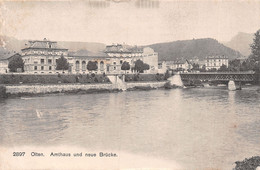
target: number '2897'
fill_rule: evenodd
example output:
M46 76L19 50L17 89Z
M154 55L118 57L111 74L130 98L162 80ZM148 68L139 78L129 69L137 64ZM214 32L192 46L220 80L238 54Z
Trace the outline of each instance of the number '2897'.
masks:
M25 154L25 152L13 152L13 156L24 156Z

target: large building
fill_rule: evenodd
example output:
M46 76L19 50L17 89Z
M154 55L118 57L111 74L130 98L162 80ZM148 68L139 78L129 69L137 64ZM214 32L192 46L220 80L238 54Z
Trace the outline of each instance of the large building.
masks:
M57 45L57 42L51 41L45 39L41 41L30 41L27 47L22 50L22 57L25 63L24 70L28 73L35 73L33 74L43 73L47 74L52 73L59 73L62 71L56 70L56 60L63 56L68 60L69 64L69 70L65 72L76 74L83 74L93 72L99 74L105 73L112 74L119 74L126 72L120 69L124 61L129 62L131 68L133 68L136 61L141 60L150 66L149 70L146 70L145 73L158 73L158 53L154 52L154 50L148 47L144 48L133 46L119 44L106 46L105 50L101 52L97 52L93 53L86 50L81 50L77 52L68 52L68 49L62 48ZM96 62L98 67L97 70L90 71L86 68L89 61ZM134 71L131 69L126 71L127 73L131 73Z
M228 68L228 57L227 57L223 55L221 56L210 56L206 57L205 62L206 70L215 69L219 69L222 65L226 65Z
M106 53L102 52L90 52L86 50L81 50L77 52L70 52L68 56L68 62L69 62L71 67L70 68L69 72L75 74L80 74L91 73L89 72L100 74L109 72L107 67L110 65L110 60L108 55ZM97 66L97 70L89 71L88 72L87 65L89 61L96 62Z
M66 59L68 56L68 49L58 47L57 42L53 41L49 41L45 39L41 41L35 40L37 41L29 41L29 43L26 48L22 49L22 57L24 61L24 71L28 73L55 73L57 72L56 67L56 60L61 57L62 54Z
M125 61L129 63L131 68L133 68L136 61L138 60L142 60L142 61L150 66L150 69L145 72L150 73L157 73L158 71L158 53L154 52L153 48L147 47L143 48L135 46L132 46L117 44L115 45L111 45L106 47L105 52L109 57L110 61L110 65L107 67L110 67L106 70L111 73L122 73L124 72L121 68L122 63ZM127 71L131 73L131 70Z

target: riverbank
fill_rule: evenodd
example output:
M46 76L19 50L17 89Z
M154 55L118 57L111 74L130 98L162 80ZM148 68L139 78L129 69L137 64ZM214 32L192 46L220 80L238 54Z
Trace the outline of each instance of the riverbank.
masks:
M7 85L5 86L1 85L0 97L2 98L20 96L35 96L49 94L55 94L59 93L70 94L78 94L99 93L106 93L123 91L114 84L108 83L98 83L96 84L47 84L49 85L44 84L24 85L23 84L17 85ZM151 90L153 89L164 88L165 85L167 81L162 81L160 82L131 82L125 83L126 87L126 91L141 90Z

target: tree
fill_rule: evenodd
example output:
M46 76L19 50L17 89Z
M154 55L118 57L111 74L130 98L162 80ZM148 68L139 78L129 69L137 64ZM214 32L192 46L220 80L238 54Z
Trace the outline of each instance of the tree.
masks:
M164 75L164 80L167 80L170 76L169 70L168 69Z
M87 65L87 69L90 71L97 70L98 67L96 62L90 61L89 61Z
M150 66L142 61L142 59L141 61L140 59L135 62L134 70L135 70L140 73L143 73L144 70L149 70Z
M240 60L236 59L232 60L230 60L228 65L230 65L228 67L229 71L240 71L241 67L241 65Z
M64 70L62 71L67 70L69 69L69 62L68 64L67 60L63 55L63 53L60 58L56 60L56 70Z
M255 36L253 40L253 44L250 45L251 49L252 56L251 54L251 57L250 55L248 59L253 61L254 62L254 66L253 70L257 72L260 72L260 30L259 30L253 35Z
M199 69L200 72L206 72L206 66L204 65L203 64L202 68Z
M240 71L248 71L252 70L257 71L258 64L257 66L257 64L254 60L250 59L250 56L248 59L244 61L241 65Z
M125 70L125 74L126 74L126 70L130 70L130 66L129 62L124 61L121 67L121 70Z
M229 70L226 65L222 64L222 66L217 70L220 72L225 72L229 71Z
M192 66L192 70L199 70L200 69L199 64L193 63Z
M150 68L150 66L148 64L144 63L143 68L143 70L149 70Z
M253 40L253 44L250 45L251 49L252 56L252 60L253 58L254 60L259 62L260 60L260 30L259 30L253 35L255 36Z
M24 62L21 56L19 55L14 55L10 60L8 64L8 69L9 67L10 72L17 72L18 69L21 69L22 72L24 72Z

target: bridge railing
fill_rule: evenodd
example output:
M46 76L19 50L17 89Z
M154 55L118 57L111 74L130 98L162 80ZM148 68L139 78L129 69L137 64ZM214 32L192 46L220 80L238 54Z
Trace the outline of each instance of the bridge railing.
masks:
M216 74L220 75L223 74L221 75L226 74L230 74L228 75L233 74L241 74L239 75L244 74L255 74L255 72L253 71L241 71L237 72L180 72L180 74L188 74L201 75L206 74L210 75L208 74L212 75L216 75Z

